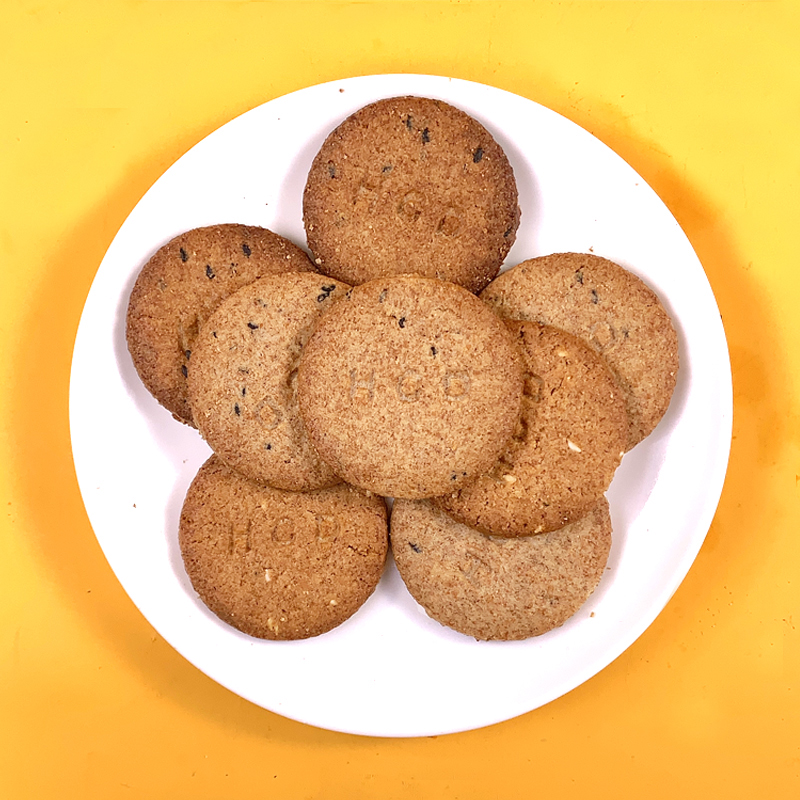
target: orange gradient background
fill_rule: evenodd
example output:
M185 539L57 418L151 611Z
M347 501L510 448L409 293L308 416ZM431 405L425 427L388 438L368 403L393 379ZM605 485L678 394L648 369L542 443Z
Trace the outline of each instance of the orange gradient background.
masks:
M437 798L794 798L800 796L800 276L795 232L800 194L800 6L791 2L251 2L11 0L0 5L0 686L0 798L25 798L235 798L362 799ZM169 165L215 128L256 105L304 86L357 75L398 72L448 75L498 86L544 104L586 128L627 160L661 196L681 224L704 266L721 310L732 357L735 411L731 460L720 506L698 559L665 611L634 645L592 680L543 708L483 730L423 739L382 740L316 730L253 706L206 678L159 637L122 591L99 549L83 508L71 460L67 402L71 353L83 302L105 250L140 197Z

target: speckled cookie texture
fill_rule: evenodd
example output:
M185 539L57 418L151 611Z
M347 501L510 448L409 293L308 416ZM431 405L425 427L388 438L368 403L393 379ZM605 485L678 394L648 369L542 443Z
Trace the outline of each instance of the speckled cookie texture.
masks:
M343 485L306 493L294 493L257 484L224 465L215 455L202 466L187 492L180 519L179 540L186 572L201 600L223 621L254 637L277 640L303 639L327 632L351 617L372 594L382 573L388 548L387 508L383 499Z
M266 275L289 271L314 271L314 266L302 249L290 241L262 227L228 223L192 229L179 235L160 248L141 269L132 290L127 311L127 345L139 377L154 397L182 422L193 424L187 396L186 377L196 336L202 324L223 299L242 286Z
M442 101L419 97L398 97L381 100L359 110L342 122L327 138L312 163L304 192L303 211L308 244L321 271L354 285L388 275L413 272L454 282L477 292L496 275L514 241L520 218L515 177L506 155L487 129L471 116Z
M677 334L668 314L656 294L636 275L608 259L591 254L559 253L524 261L498 276L482 293L481 297L503 316L536 321L557 326L585 339L607 360L626 396L630 425L627 450L650 434L667 410L676 384L679 362Z
M624 399L607 364L587 343L560 329L531 322L508 321L508 326L522 346L526 364L525 387L520 421L509 445L489 471L458 490L435 499L436 505L460 521L483 532L501 536L525 536L554 530L577 520L592 509L608 488L621 461L628 434L628 425Z
M509 440L518 421L523 387L522 355L516 340L501 319L475 295L453 283L415 275L403 275L369 282L352 288L320 317L301 355L298 372L298 403L310 437L319 454L345 481L386 496L416 498L431 496L459 486L491 467Z
M267 276L239 289L225 300L206 321L196 339L188 373L189 400L195 424L209 445L225 463L253 479L283 489L305 491L332 485L339 482L330 467L321 460L309 441L297 407L296 378L299 356L315 321L336 297L344 293L349 286L310 271Z
M429 500L395 501L390 523L392 553L401 576L411 594L433 619L450 628L479 640L519 640L543 634L560 626L579 610L598 586L607 563L611 545L612 530L608 502L602 497L592 510L579 521L550 533L516 539L490 537L455 521L432 505Z

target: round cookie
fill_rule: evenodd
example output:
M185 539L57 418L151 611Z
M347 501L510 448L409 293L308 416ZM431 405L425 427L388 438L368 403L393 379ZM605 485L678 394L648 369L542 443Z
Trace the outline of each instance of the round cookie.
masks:
M435 504L461 522L484 532L500 536L523 536L555 530L580 518L594 506L607 489L621 460L627 439L628 425L624 399L605 361L585 342L558 328L520 321L507 321L521 345L526 364L526 377L521 417L511 442L489 471L463 487L434 500Z
M180 516L179 543L186 571L201 600L223 621L253 637L281 640L309 638L330 630L351 617L374 591L382 573L388 548L387 510L384 500L344 485L307 493L293 493L257 484L224 465L215 455L200 468L187 493Z
M314 267L303 250L288 240L264 228L234 224L220 224L190 230L179 235L160 248L141 269L131 293L127 313L127 345L139 377L152 395L180 421L193 425L187 396L186 376L195 338L203 322L224 298L240 287L265 275L289 271L315 271Z
M580 609L598 585L609 557L612 533L608 502L603 498L579 521L550 533L516 539L490 537L454 520L433 506L430 501L395 501L390 520L391 548L398 570L410 593L434 620L463 634L482 640L518 640L540 635L560 626Z
M224 300L208 319L195 340L188 376L189 399L194 421L202 436L225 463L252 479L279 488L296 491L308 491L340 482L330 467L321 460L311 445L298 412L296 396L296 372L298 359L314 322L334 298L344 293L349 287L319 274L304 272L267 276L241 288Z
M354 285L379 277L413 272L458 283L477 293L496 275L515 239L520 217L515 177L504 151L483 125L464 112L442 101L419 97L393 97L367 105L348 117L328 136L311 165L302 201L308 245L321 271Z
M560 327L588 341L608 362L626 396L630 425L627 450L651 433L667 409L675 387L679 363L677 335L668 314L653 291L638 277L610 260L590 254L559 253L525 261L500 275L482 292L481 297L504 317L531 320Z
M502 320L473 294L458 285L413 274L372 281L353 288L321 316L301 355L298 371L298 405L310 437L318 452L345 481L386 496L417 498L431 496L459 486L491 467L510 438L519 416L523 383L522 357L516 342Z

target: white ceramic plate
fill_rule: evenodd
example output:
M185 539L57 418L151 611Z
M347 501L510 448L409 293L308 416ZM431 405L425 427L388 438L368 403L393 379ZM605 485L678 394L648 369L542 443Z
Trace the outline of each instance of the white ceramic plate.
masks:
M705 538L721 493L731 440L732 394L729 358L719 312L701 265L676 220L642 178L612 151L577 125L532 101L485 85L433 76L385 75L350 79L311 87L268 102L238 117L201 141L164 173L133 210L107 251L88 295L75 343L70 390L70 420L75 467L89 518L108 561L130 597L157 631L197 668L238 695L286 717L328 729L377 736L431 736L481 727L526 713L570 691L608 665L650 625L682 581ZM681 372L672 405L656 432L625 457L609 493L615 533L608 572L587 605L561 628L525 642L479 643L432 622L408 595L392 564L368 603L343 626L312 640L281 643L254 640L221 623L198 601L183 570L176 539L179 512L186 489L209 451L195 431L178 423L152 399L138 380L125 346L124 324L128 295L141 266L157 248L185 229L224 221L263 225L303 245L301 195L310 161L329 131L351 112L374 99L404 93L445 99L483 121L505 149L517 178L523 224L506 264L557 251L591 252L608 257L640 275L657 292L675 320L680 339Z

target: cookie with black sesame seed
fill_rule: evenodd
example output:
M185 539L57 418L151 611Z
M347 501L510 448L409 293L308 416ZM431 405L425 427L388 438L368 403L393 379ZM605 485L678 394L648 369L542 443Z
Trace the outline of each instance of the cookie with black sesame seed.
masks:
M375 590L383 570L388 549L387 509L384 499L344 485L300 494L257 484L226 466L214 455L201 468L189 488L182 507L179 528L179 544L186 572L201 601L220 619L250 636L275 640L305 639L327 632L354 615Z
M452 519L429 501L395 500L390 519L390 541L395 564L409 592L434 620L465 635L481 640L519 640L543 634L560 626L577 613L598 586L607 563L611 545L612 529L608 503L603 498L578 521L550 533L513 539L488 536Z
M303 211L308 245L321 271L354 285L379 277L412 272L455 282L477 292L496 275L514 241L520 218L516 183L512 167L501 146L481 123L460 109L439 100L408 96L383 99L357 110L330 133L313 160L304 190Z
M626 449L630 449L652 432L667 410L675 389L679 365L678 336L668 313L655 293L637 275L608 259L593 254L573 253L558 253L527 260L504 272L482 291L481 297L503 317L531 320L560 327L584 339L607 360L626 398L631 430Z
M471 292L453 283L416 275L400 275L365 283L354 287L319 318L299 360L297 397L300 411L315 449L343 480L385 496L417 498L441 494L466 482L490 467L510 439L518 419L523 388L522 358L514 338L501 319Z
M207 319L196 339L188 374L188 392L193 419L202 436L223 461L252 479L286 490L307 491L340 482L330 467L321 460L312 446L298 412L296 393L297 363L312 326L325 309L349 288L346 284L312 272L297 272L264 277L234 292Z
M463 487L434 500L436 505L461 522L489 534L513 537L548 532L575 521L589 511L606 492L621 461L628 434L628 422L624 398L606 362L586 342L560 329L531 322L506 321L522 349L526 363L525 386L520 421L508 446L488 472Z
M186 377L196 335L204 321L223 299L240 287L266 275L290 271L315 271L315 267L301 248L287 239L261 227L227 223L192 229L179 235L158 249L140 270L129 299L126 323L127 346L140 379L156 400L182 422L193 425L187 396Z

